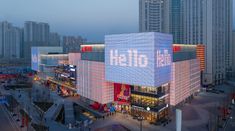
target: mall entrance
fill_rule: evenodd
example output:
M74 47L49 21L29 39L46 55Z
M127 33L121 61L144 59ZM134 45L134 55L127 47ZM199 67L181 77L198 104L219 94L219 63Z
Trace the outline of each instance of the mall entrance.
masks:
M169 114L168 108L165 109L159 112L148 111L139 107L132 107L131 110L131 116L134 118L143 117L144 119L145 120L146 120L151 123L156 123L163 120L168 118Z
M117 112L123 113L127 113L130 114L131 112L131 106L128 104L119 104L115 103L114 106Z

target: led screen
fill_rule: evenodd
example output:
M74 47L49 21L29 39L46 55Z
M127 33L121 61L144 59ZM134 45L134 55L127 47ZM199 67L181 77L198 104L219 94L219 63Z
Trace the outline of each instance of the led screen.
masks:
M32 70L37 71L39 71L39 61L38 54L39 56L38 48L34 47L32 47L31 50L32 55L31 56L31 60L32 58L31 62L31 66Z
M105 77L107 81L118 83L122 83L131 85L154 86L159 86L166 83L170 81L171 74L172 54L172 35L157 33L149 32L151 33L137 33L127 34L111 35L105 36Z

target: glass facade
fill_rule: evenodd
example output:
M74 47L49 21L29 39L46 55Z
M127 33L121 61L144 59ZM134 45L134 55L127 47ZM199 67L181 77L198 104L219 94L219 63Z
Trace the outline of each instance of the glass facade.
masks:
M143 119L146 120L151 123L156 123L167 118L169 114L168 108L165 109L160 112L159 113L145 110L142 109L137 107L132 107L131 110L131 115L135 117L141 116L145 118Z
M174 44L173 47L173 62L183 61L187 60L196 59L197 57L197 46L195 45L188 45Z
M81 58L82 60L95 61L100 62L104 62L104 51L102 52L85 52L81 54Z
M76 89L76 66L70 65L61 65L59 66L58 66L54 69L55 73L54 80L59 81L57 82L62 82L62 83L67 85L71 87L72 88Z
M131 86L131 115L134 117L142 116L146 120L149 122L154 123L156 123L163 119L169 118L168 117L168 107L169 99L168 95L169 91L169 84L166 84L159 87L153 87L135 86Z

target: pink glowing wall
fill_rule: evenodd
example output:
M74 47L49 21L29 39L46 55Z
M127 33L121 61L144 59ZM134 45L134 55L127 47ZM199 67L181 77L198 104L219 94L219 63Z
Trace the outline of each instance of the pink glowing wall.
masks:
M170 90L170 104L174 106L181 102L196 92L200 89L200 67L199 62L197 59L193 59L193 60L182 61L178 62L174 62L172 68L172 78Z
M113 101L114 91L114 89L113 84L105 81L105 66L103 62L99 62L82 60L80 61L79 62L79 68L78 85L78 94L79 94L84 97L88 98L94 101L98 102L102 104L105 104Z
M78 65L78 63L81 59L81 54L79 53L70 53L68 54L69 58L69 64L72 65Z

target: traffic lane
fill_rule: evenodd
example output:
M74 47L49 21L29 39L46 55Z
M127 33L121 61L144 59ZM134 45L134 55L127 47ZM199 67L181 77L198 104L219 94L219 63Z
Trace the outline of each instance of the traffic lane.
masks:
M3 131L20 131L19 127L16 126L18 126L14 120L12 120L7 112L5 107L2 106L4 105L0 105L0 130Z
M233 106L232 110L231 119L229 119L226 126L225 127L225 131L231 131L235 130L235 107Z

